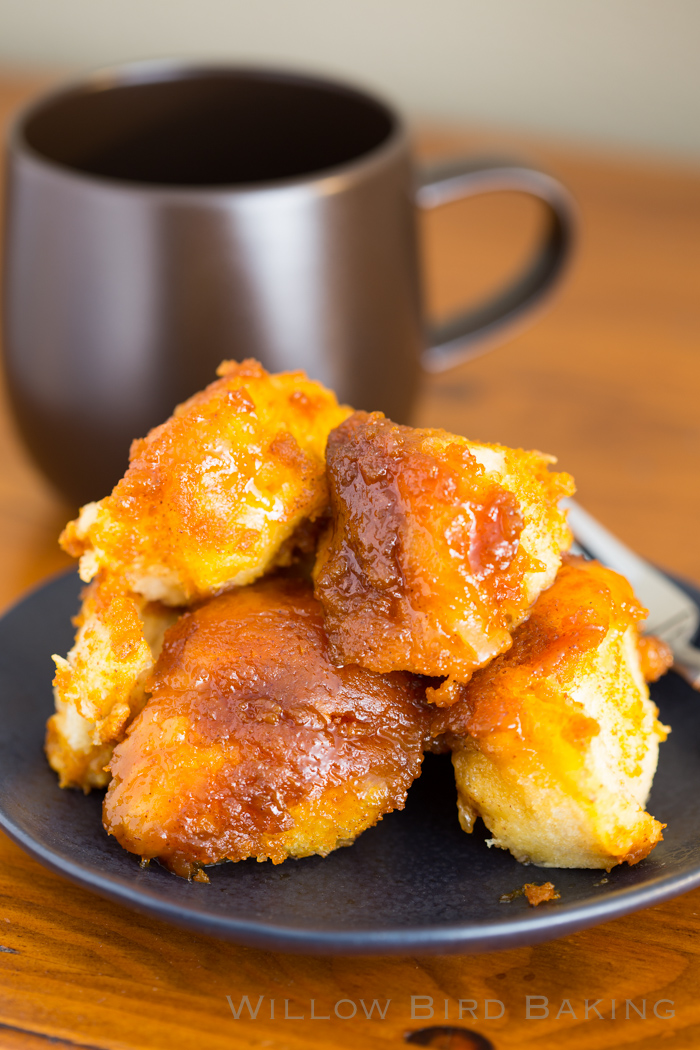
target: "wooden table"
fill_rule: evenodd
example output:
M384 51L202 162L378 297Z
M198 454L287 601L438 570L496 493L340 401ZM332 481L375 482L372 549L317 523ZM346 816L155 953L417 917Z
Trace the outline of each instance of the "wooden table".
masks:
M401 1047L407 1032L444 1022L444 1000L452 1023L457 1021L459 1000L478 1000L476 1021L467 1014L461 1023L484 1034L498 1048L698 1047L700 1041L700 890L641 913L544 945L482 956L369 959L299 957L242 948L186 933L104 901L47 872L0 835L0 1047L193 1048ZM425 381L418 420L482 439L554 451L577 479L584 504L641 553L681 574L700 581L700 172L479 132L430 132L418 136L424 156L505 146L547 166L571 188L580 203L582 230L578 256L563 290L546 316L496 350L445 376ZM514 197L448 207L425 222L430 301L436 312L459 304L468 286L475 295L516 262L538 219L527 203ZM24 457L4 405L0 410L0 599L5 605L31 584L68 563L54 540L69 513ZM39 78L0 77L0 117L4 119L40 86ZM237 1006L244 995L265 1000L256 1019L234 1019L226 997ZM385 1018L364 1019L359 999L392 999ZM527 995L549 999L550 1017L524 1016ZM411 996L433 997L435 1016L411 1015ZM647 1017L625 1019L624 1000L647 1001ZM355 1002L359 1015L344 1021L333 1014L340 999ZM488 1011L503 1017L483 1020L484 999L494 1000ZM276 999L277 1016L270 1021L269 998ZM602 1020L583 1001L597 1001ZM331 1019L310 1019L311 998L317 1014ZM610 1018L612 998L618 1002L616 1019Z

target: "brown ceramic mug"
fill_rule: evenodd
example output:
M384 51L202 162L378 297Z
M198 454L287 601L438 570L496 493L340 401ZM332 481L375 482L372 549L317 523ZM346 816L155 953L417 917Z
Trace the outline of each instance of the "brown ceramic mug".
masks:
M449 368L532 308L554 285L571 248L572 210L567 192L549 175L509 162L463 161L420 179L415 173L403 121L386 103L354 87L308 76L272 70L159 62L133 64L105 71L52 93L29 107L14 124L8 147L4 337L7 378L18 425L39 466L68 497L80 503L104 495L123 471L130 441L167 417L174 405L210 381L220 359L255 357L271 370L302 368L358 408L381 409L397 421L408 421L421 371ZM429 333L422 311L415 206L430 207L468 195L496 190L522 190L542 200L549 218L532 261L512 285L475 310Z

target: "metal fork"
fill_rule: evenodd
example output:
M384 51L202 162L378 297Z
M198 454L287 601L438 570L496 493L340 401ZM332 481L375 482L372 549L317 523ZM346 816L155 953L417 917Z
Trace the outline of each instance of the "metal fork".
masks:
M641 603L649 610L649 615L643 626L645 633L656 635L669 645L674 655L674 668L696 689L700 690L700 649L692 643L700 625L700 609L694 600L677 585L626 546L572 499L561 501L568 511L568 519L576 541L573 549L595 558L627 578Z

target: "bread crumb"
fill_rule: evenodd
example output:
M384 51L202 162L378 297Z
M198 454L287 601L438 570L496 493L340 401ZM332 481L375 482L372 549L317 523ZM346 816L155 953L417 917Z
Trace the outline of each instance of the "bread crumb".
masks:
M526 896L529 906L534 907L540 904L547 901L559 899L561 895L555 891L554 883L548 882L540 885L534 884L526 884L508 894L502 894L499 898L499 903L509 903L521 896Z
M531 907L535 907L544 902L559 899L561 895L555 891L554 883L549 882L540 885L534 884L524 884L523 891Z

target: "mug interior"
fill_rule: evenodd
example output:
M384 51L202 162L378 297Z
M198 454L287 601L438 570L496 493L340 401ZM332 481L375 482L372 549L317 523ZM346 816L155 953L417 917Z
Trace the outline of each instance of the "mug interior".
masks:
M21 130L27 144L44 158L87 174L121 180L164 185L211 186L259 183L309 175L348 163L376 149L391 136L397 122L390 110L370 96L345 86L301 76L246 70L174 70L150 79L103 84L99 82L68 91L45 102L28 114Z

